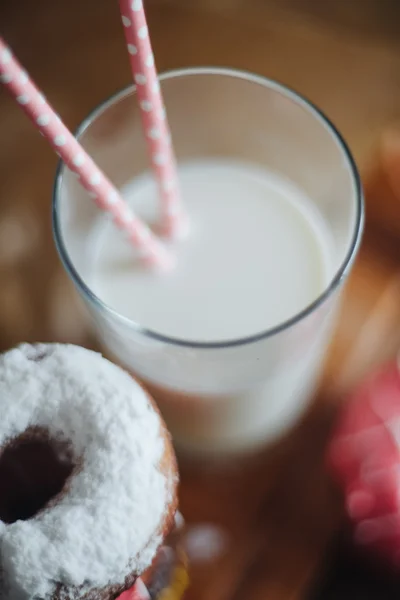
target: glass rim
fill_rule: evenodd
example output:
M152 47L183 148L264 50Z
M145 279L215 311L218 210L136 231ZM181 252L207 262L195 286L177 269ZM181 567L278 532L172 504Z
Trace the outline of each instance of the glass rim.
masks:
M242 338L208 342L201 342L167 336L145 327L123 315L103 301L92 291L77 271L69 255L63 239L58 207L64 172L66 167L63 161L59 160L56 170L52 196L52 227L55 244L65 270L84 298L92 304L96 310L110 314L116 320L134 330L139 334L162 343L194 349L222 349L250 344L272 337L289 329L310 315L328 300L348 274L355 260L361 240L364 222L364 201L361 180L355 161L345 140L332 122L321 110L305 97L292 89L267 77L244 70L225 67L191 67L166 71L158 76L160 81L187 76L204 75L215 75L232 77L257 84L277 92L301 106L319 120L338 144L346 160L346 165L352 175L353 187L353 200L356 205L356 211L354 229L347 253L337 271L321 294L301 311L276 326ZM78 126L74 133L78 140L91 124L110 107L136 92L136 86L132 84L111 95L95 107Z

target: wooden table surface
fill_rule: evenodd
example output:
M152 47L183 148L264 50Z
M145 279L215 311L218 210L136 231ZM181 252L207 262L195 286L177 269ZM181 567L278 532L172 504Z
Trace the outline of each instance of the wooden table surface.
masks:
M394 355L400 342L400 248L394 231L392 238L384 237L385 224L378 226L382 213L373 184L368 195L369 214L364 244L346 293L340 326L330 354L320 393L302 423L284 440L260 456L230 465L207 468L182 464L181 508L190 523L221 527L223 545L215 555L199 556L192 569L191 600L296 600L304 597L304 592L342 518L341 501L324 470L323 457L328 434L342 396L372 365ZM147 0L148 17L159 69L202 64L227 65L257 71L290 85L319 105L343 132L363 170L382 130L400 119L400 8L397 1L293 0ZM70 285L62 271L53 246L50 224L50 198L56 160L49 148L4 92L0 92L0 351L22 341L54 340L88 344L94 343ZM106 0L0 0L0 31L66 122L73 129L97 102L129 82L129 72L116 1ZM390 196L388 214L400 216Z

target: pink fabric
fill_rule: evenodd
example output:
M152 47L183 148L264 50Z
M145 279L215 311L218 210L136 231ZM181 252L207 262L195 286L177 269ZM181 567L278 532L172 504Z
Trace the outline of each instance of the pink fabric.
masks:
M345 406L329 447L328 458L330 466L343 489L348 513L354 524L354 534L357 542L374 548L400 566L400 375L398 365L393 362L365 381L352 395Z
M170 258L161 242L153 235L147 225L138 219L109 180L100 170L59 118L33 83L14 57L2 38L0 38L0 79L25 112L42 134L50 143L69 168L78 174L80 182L101 209L109 212L113 217L114 221L119 228L126 233L129 240L138 250L146 263L164 268L170 264Z
M182 208L179 191L175 156L172 148L170 134L159 84L145 15L142 0L120 0L121 16L134 80L141 113L143 129L148 148L149 156L158 187L161 200L161 232L168 237L178 237L185 233L187 228L187 220Z

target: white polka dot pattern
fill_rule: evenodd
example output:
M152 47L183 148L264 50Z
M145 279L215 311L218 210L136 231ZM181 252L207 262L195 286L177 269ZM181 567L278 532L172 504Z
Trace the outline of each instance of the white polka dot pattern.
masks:
M66 139L64 135L62 134L58 135L57 134L54 138L54 142L56 146L64 146L66 143Z
M152 111L153 107L152 103L150 101L146 100L142 100L140 103L140 105L143 111L148 112Z
M17 97L18 104L19 102L21 105L25 105L29 103L29 98L26 94L22 94Z
M115 204L118 200L118 195L115 190L111 190L108 195L107 198L107 203L110 205Z
M155 140L159 138L160 136L160 131L157 127L153 127L148 130L148 135L150 138Z
M26 72L24 71L20 74L19 78L19 82L23 85L25 85L28 81L28 76Z
M135 83L139 85L143 85L146 84L147 81L146 76L140 73L139 73L134 76Z
M185 233L187 229L187 218L182 208L176 171L176 162L173 150L159 83L154 63L154 59L142 0L119 0L122 20L134 80L136 84L136 92L141 110L142 123L151 159L151 163L158 186L161 203L161 224L163 233L169 237L177 237Z
M46 126L49 124L50 120L50 118L48 114L41 114L37 117L36 121L38 125L42 126Z
M74 156L72 161L73 165L77 167L81 166L85 162L85 158L83 154L81 153L79 153Z
M53 147L56 152L71 170L76 172L79 176L79 181L100 208L110 212L114 221L126 234L131 243L137 247L141 256L147 264L164 268L170 265L170 258L162 244L150 231L147 226L137 218L112 184L100 170L91 158L80 145L45 99L13 56L0 36L0 78L11 94L15 98L27 115Z
M4 48L0 54L0 60L1 64L6 65L10 62L12 56L10 51L8 48Z
M99 173L98 171L94 172L90 179L90 183L95 186L99 185L101 181L101 177Z
M157 165L161 165L165 164L166 160L166 156L163 153L159 152L154 154L153 155L153 162Z
M148 30L147 26L143 26L139 29L138 34L139 38L143 40L143 39L147 38L148 34Z
M7 84L5 83L10 83L12 80L12 75L8 73L5 73L0 76L0 80L1 82Z
M154 65L154 55L151 53L149 53L146 58L145 63L147 67L153 67Z

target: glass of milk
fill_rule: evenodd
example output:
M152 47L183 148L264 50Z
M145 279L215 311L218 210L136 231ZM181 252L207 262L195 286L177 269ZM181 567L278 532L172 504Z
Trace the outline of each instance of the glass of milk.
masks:
M188 237L170 245L178 263L172 272L160 274L142 267L127 241L90 199L63 163L58 168L54 191L53 219L55 239L63 264L85 302L103 348L110 357L124 365L148 387L160 406L179 450L195 457L223 456L252 451L277 439L297 421L314 394L335 322L341 291L357 253L363 226L363 204L359 176L347 146L332 124L311 104L290 90L265 78L228 69L198 68L169 72L160 78L178 162L182 195L191 222ZM98 106L79 128L77 137L141 217L156 227L159 206L154 182L150 173L134 87L129 87Z

